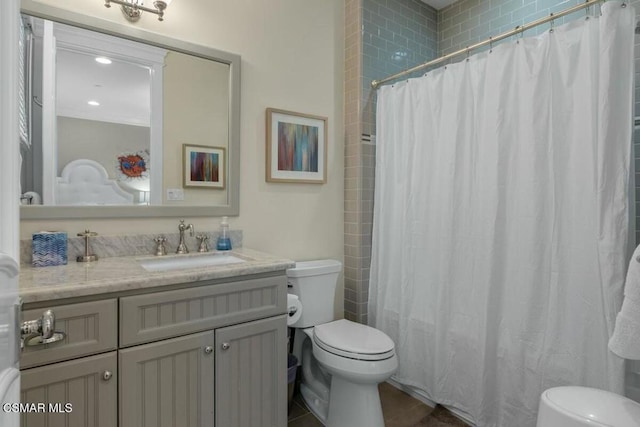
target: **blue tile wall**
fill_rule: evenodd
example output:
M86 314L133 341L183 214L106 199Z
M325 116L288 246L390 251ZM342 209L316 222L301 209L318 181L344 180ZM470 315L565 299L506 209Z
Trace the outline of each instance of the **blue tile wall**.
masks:
M370 86L372 80L380 79L435 58L438 54L437 47L438 38L437 27L437 11L419 0L362 0L362 70L363 134L374 134L375 118L375 93Z
M438 11L438 51L440 55L447 54L499 34L547 16L552 13L557 13L570 7L585 2L582 0L461 0L451 5ZM599 7L595 6L588 11L583 10L554 21L554 25L558 25L578 17L583 17L588 13L592 14L599 11ZM546 24L527 31L524 35L534 35L539 34L549 29L550 24ZM630 2L638 4L640 0L635 0Z

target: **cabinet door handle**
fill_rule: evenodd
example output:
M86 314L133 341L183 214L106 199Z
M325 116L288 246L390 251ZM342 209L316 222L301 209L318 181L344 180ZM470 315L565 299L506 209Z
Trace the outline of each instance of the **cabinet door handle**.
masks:
M211 354L213 351L213 347L211 346L206 346L204 350L205 354Z
M222 350L228 350L230 347L230 343L225 342L224 344L223 342L221 346Z
M104 381L108 381L112 378L113 374L110 371L106 370L105 370L102 375L102 377Z
M64 332L55 332L55 316L53 310L45 310L40 319L21 322L21 336L23 340L23 345L31 346L35 345L48 344L63 340L64 340L65 336Z
M45 339L42 335L35 333L22 336L22 347L27 346L35 346L47 344L52 344L57 342L62 341L66 338L66 333L57 331L59 332L54 332L52 338Z

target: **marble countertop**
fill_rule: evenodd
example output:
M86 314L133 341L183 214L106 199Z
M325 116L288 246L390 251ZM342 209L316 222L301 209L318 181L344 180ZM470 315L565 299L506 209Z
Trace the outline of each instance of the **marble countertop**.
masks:
M105 258L91 263L81 263L71 260L65 266L42 267L22 266L19 279L19 291L24 303L28 303L125 291L159 287L176 284L215 279L219 279L284 270L294 266L294 261L277 257L245 248L231 250L230 254L243 259L247 262L207 267L188 268L159 272L149 272L142 267L139 260L153 257L130 256ZM186 255L167 255L162 258L179 257L194 257L212 255L195 253Z

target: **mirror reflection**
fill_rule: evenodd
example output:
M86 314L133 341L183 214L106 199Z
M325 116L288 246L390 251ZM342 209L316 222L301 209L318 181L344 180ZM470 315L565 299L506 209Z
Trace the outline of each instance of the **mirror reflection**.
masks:
M230 93L230 66L225 63L23 15L24 103L21 114L23 131L21 149L23 159L21 179L22 205L69 206L134 206L138 205L199 206L228 205L228 189L223 185L185 186L185 176L191 167L182 145L203 147L217 154L207 157L208 172L213 167L216 173L197 173L201 180L218 179L226 182L230 171L225 153L229 153ZM227 175L219 178L218 170Z

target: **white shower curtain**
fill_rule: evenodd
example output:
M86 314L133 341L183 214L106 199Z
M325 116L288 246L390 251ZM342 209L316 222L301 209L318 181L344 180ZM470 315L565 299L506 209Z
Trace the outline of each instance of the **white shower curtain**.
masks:
M399 359L398 381L421 388L432 400L465 411L479 426L534 427L540 394L545 388L572 383L623 392L623 361L608 351L607 344L621 300L628 251L629 181L632 121L634 11L618 2L606 2L600 18L579 19L540 36L516 39L420 78L381 88L378 93L376 179L369 309L370 322L393 337Z

